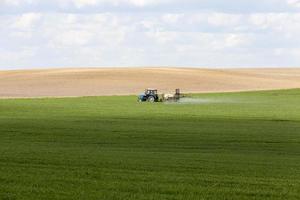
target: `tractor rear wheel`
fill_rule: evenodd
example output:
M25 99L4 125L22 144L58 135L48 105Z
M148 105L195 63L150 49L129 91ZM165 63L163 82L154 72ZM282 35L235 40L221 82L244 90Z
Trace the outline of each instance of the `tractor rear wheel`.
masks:
M155 98L153 96L149 96L151 97L148 97L148 101L151 102L151 103L155 101Z

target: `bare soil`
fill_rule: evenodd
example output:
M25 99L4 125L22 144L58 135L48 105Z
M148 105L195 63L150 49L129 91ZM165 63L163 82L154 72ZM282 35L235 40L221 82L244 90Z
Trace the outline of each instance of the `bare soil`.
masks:
M208 69L184 68L90 68L88 69L60 69L38 70L22 70L0 71L0 98L7 98L30 97L53 97L76 96L92 96L137 94L141 92L146 88L157 88L161 93L168 92L174 92L175 88L180 88L182 92L189 93L218 92L282 89L295 88L300 88L300 69Z

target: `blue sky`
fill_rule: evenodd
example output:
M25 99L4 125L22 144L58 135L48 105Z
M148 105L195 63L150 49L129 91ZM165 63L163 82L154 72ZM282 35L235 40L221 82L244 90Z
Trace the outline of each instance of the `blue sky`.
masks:
M207 67L215 68L220 67L300 67L300 0L166 0L0 0L0 69L20 69L62 67L79 67L150 66Z

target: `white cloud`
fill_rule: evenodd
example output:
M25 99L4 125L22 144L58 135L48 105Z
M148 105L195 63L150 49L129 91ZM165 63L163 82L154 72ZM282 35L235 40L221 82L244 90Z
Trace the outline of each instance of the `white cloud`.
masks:
M27 13L25 14L20 15L22 16L17 17L17 18L13 24L12 23L12 27L17 28L24 28L24 29L32 27L41 17L41 14L39 13Z
M86 6L90 6L95 5L100 2L97 0L73 0L73 4L74 3L76 7L80 8Z
M181 14L168 13L170 14L165 14L162 16L162 20L167 23L174 24L178 23L180 19L184 17L184 14L180 13Z
M128 27L123 25L118 21L122 20L110 14L99 14L87 15L78 14L80 15L72 14L60 14L59 17L54 17L51 15L47 15L44 17L48 22L46 26L40 28L49 42L49 46L52 48L69 48L76 47L76 48L87 45L92 46L115 46L120 44L123 40L128 29Z
M57 4L58 2L61 6L66 7L71 4L75 5L76 8L81 8L93 6L106 5L110 5L120 7L118 6L130 5L138 7L143 7L152 5L156 5L166 3L171 1L169 0L69 0L59 1L57 0Z
M287 0L288 5L293 6L300 8L300 0Z
M169 2L165 0L128 0L127 2L136 6L140 6L141 7L146 6L159 4ZM125 1L126 3L126 0Z
M243 45L246 45L250 43L250 39L249 38L244 36L245 35L232 34L230 34L225 37L225 43L224 41L225 46L230 47L239 47Z
M161 44L164 44L170 42L175 42L177 37L178 37L178 34L176 32L162 31L154 31L152 32L148 32L147 31L146 36Z
M34 47L22 47L17 50L19 51L13 51L2 49L0 47L0 61L3 63L10 63L11 65L4 67L11 67L18 66L22 65L23 67L27 65L31 66L32 64L32 60L36 54L38 50L38 48ZM0 65L0 70L2 66L3 68L3 65Z
M258 29L271 31L276 32L281 32L285 34L285 35L298 34L300 33L300 14L296 13L295 14L285 13L269 13L265 14L253 14L248 17L248 20L250 24L247 25L250 27L256 28Z
M39 0L3 0L3 4L5 5L14 6L20 6L26 4L32 4L38 1ZM1 6L1 1L0 4Z
M241 23L241 15L237 14L218 13L214 13L206 15L208 23L217 26L232 26L237 25Z
M87 45L92 40L93 34L88 31L76 30L67 30L63 32L61 32L56 34L50 44L50 46L59 48L68 46L72 46L73 47Z
M58 12L51 10L36 12L24 12L17 14L0 15L0 27L5 27L0 29L0 67L13 66L52 66L56 65L63 66L75 66L140 65L160 65L197 66L201 65L212 66L221 66L266 65L278 62L278 66L283 65L297 65L300 61L298 46L300 46L300 13L290 12L231 13L212 10L207 10L203 12L197 12L193 10L179 11L175 10L165 11L162 5L171 1L143 0L52 0L63 9ZM29 11L28 5L46 1L36 0L14 0L9 3ZM112 12L99 12L96 8L100 5L120 7ZM151 11L151 5L160 5L161 11ZM148 12L138 12L130 11L144 8ZM73 12L74 7L78 8L77 12ZM24 1L29 4L23 7ZM86 8L85 12L78 11ZM294 5L296 1L289 3Z

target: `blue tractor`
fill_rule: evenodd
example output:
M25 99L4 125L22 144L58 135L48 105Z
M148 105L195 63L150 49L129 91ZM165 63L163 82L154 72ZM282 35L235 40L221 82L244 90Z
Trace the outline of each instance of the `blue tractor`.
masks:
M159 101L159 97L157 93L157 89L146 89L144 93L139 95L138 97L138 101L141 102L147 102L145 101L152 102L157 102Z

